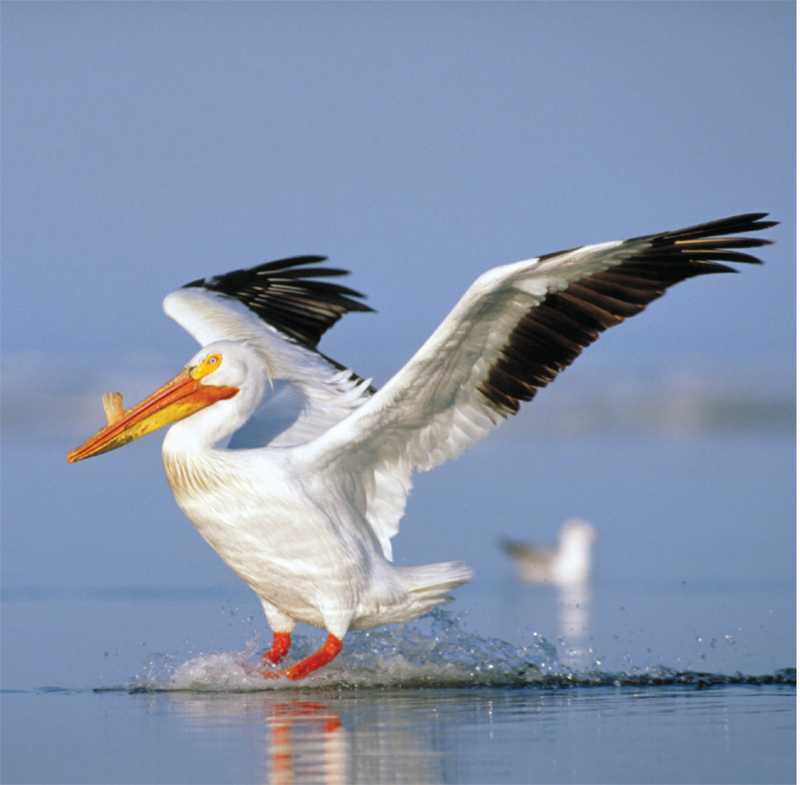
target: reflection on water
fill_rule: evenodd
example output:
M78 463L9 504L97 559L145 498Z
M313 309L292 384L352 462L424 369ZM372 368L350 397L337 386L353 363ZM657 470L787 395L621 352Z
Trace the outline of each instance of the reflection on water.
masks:
M337 785L352 782L375 783L434 783L442 780L440 757L433 752L428 741L427 724L418 722L413 718L428 701L415 692L344 698L336 696L288 696L284 693L263 692L234 695L205 695L181 693L168 693L171 710L202 730L221 725L260 723L263 728L263 781L272 785L290 785L294 783ZM437 709L433 706L432 718L437 718ZM152 698L159 702L165 698Z
M338 715L332 711L323 703L301 700L293 702L280 702L265 708L267 732L266 743L266 782L276 785L290 785L298 780L314 785L319 782L328 785L342 785L350 780L349 771L349 739ZM295 776L301 771L305 774L302 778Z
M167 663L139 678L130 691L178 718L203 737L250 735L249 760L260 762L252 781L284 785L291 783L365 783L554 782L597 781L593 765L575 762L575 737L580 733L582 758L595 757L608 781L639 781L652 775L644 764L667 749L683 758L671 775L668 761L658 771L665 781L706 781L702 771L684 763L694 759L713 760L713 773L724 781L786 781L795 677L791 669L767 675L729 675L651 668L614 673L583 665L591 655L591 596L587 583L561 590L558 608L566 661L542 637L522 647L468 631L455 616L440 609L409 625L348 635L346 652L330 666L301 683L263 679L254 665L258 650L199 655L184 662ZM755 723L763 745L765 723L775 730L768 758L751 738L748 723Z
M559 445L533 464L514 445L490 446L440 472L429 485L421 475L401 544L407 559L462 557L478 569L477 579L459 592L456 607L466 613L464 626L445 613L405 626L348 634L343 655L315 679L293 687L253 680L242 663L256 660L266 630L249 598L175 589L208 578L192 557L193 531L183 541L170 497L143 517L130 498L152 498L152 454L133 452L129 486L105 481L102 472L86 483L91 500L74 501L75 483L52 466L52 495L43 497L33 480L50 455L41 445L26 445L7 466L4 501L15 558L6 563L9 586L52 585L62 593L16 595L3 604L5 687L121 687L112 694L31 692L4 696L2 782L242 783L276 781L425 782L630 782L659 780L665 782L790 782L794 768L793 673L773 671L794 662L793 440L750 438L708 443L612 440ZM544 519L580 505L605 524L590 596L514 583L503 555L489 544L498 533L496 499L518 500L524 521L530 496L519 492L545 467L547 488L537 513ZM52 520L52 496L67 500L62 509L90 511L48 531L50 560L42 550L42 529ZM143 563L152 582L170 584L162 591L119 589L142 580ZM492 472L492 494L475 491L474 478ZM185 553L186 559L154 560L153 541L164 554ZM323 706L307 716L292 707L296 701ZM162 651L165 668L142 669L146 657L156 661ZM74 592L93 579L104 593ZM676 477L686 493L653 478ZM507 533L525 539L531 534L527 526ZM162 688L207 691L153 694ZM460 552L452 552L456 520ZM591 647L603 661L602 671L592 660ZM615 460L597 462L600 449ZM129 696L130 686L152 691ZM114 510L112 537L106 511Z
M175 718L204 744L230 738L235 746L225 756L247 755L251 781L282 785L297 783L371 783L520 782L594 782L598 764L609 781L646 781L654 755L659 757L662 781L705 781L703 764L688 762L710 760L725 782L784 782L794 761L787 742L793 731L793 688L789 685L760 688L741 686L699 690L674 684L668 687L545 689L432 689L321 691L292 694L272 691L234 694L163 693L144 696L159 717ZM761 728L760 742L749 735L754 727ZM581 755L575 756L575 739L580 739ZM767 739L763 733L766 724L774 731Z
M477 634L444 610L410 625L348 635L346 652L329 669L301 684L257 677L259 648L159 658L131 684L94 691L42 689L2 696L14 721L4 723L3 782L160 783L412 783L652 782L655 759L660 782L788 782L793 769L795 672L787 670L764 676L680 671L659 667L606 671L567 666L540 635L521 646ZM589 625L580 615L590 607L585 596L563 602L563 628L578 649ZM31 622L30 603L24 603L22 617L27 627L43 628ZM602 592L593 597L595 626ZM552 599L552 590L526 593ZM119 605L108 619L120 619Z
M593 652L589 644L592 635L591 626L591 587L588 582L558 587L558 626L563 650L560 655L561 661L569 667L585 667L591 665Z
M416 783L433 783L441 780L441 773L436 765L437 758L426 745L424 734L412 725L404 727L390 711L377 710L374 722L366 728L361 720L357 729L346 730L340 715L327 703L299 700L272 704L267 720L268 730L266 749L266 781L274 785L285 785L296 782L341 785L350 782L381 783L411 782ZM345 713L352 715L352 707Z

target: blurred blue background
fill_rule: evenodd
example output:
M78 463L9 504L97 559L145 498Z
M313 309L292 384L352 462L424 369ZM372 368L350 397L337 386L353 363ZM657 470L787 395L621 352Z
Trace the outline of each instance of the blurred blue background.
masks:
M476 276L494 265L568 247L668 229L747 211L769 211L779 221L761 267L682 284L638 318L607 334L523 412L462 458L418 479L394 551L401 564L463 558L477 570L451 607L463 625L450 636L489 674L516 670L490 635L521 647L523 661L549 651L576 672L639 673L653 667L758 675L795 662L795 9L793 3L4 3L2 13L2 594L3 782L245 782L277 779L269 760L286 751L271 738L271 710L294 706L286 691L234 697L95 695L90 688L132 684L172 686L174 672L201 673L200 687L224 688L230 667L268 639L259 604L182 517L163 478L158 435L92 461L68 467L65 454L101 425L101 392L119 389L133 402L167 379L196 351L193 341L160 312L161 297L186 281L292 254L327 253L380 313L349 316L323 339L322 350L381 384L414 352ZM315 692L344 726L336 759L315 735L295 736L299 778L310 782L321 752L344 766L342 781L790 782L795 768L792 693L745 687L738 691L450 690ZM576 592L521 585L497 543L500 536L551 544L563 519L587 517L599 532L592 583ZM335 682L404 667L394 635L423 651L433 642L415 629L351 634L328 675ZM446 675L453 662L432 657L420 673Z
M600 529L596 585L642 601L666 587L707 587L693 633L682 626L687 603L656 612L644 604L625 645L662 630L693 640L709 623L747 626L757 667L784 666L793 655L795 206L794 7L790 2L653 4L3 3L2 222L3 576L9 604L46 599L36 623L67 648L90 640L97 655L109 644L96 639L96 616L63 616L57 598L139 587L165 592L218 586L256 615L259 607L177 511L162 475L158 436L79 466L66 466L65 453L101 425L100 393L120 389L131 402L171 377L196 349L191 339L160 313L161 297L188 280L292 254L321 253L354 272L350 281L380 313L350 316L323 339L322 350L381 384L412 354L474 278L488 267L558 249L667 229L747 211L769 211L779 221L761 268L686 283L638 318L607 335L518 417L461 461L420 479L394 552L405 563L460 557L478 567L476 581L460 593L461 608L505 608L473 622L511 638L523 623L549 631L549 610L513 592L511 571L494 544L500 534L551 541L563 517L582 514ZM7 676L14 683L61 683L57 665L36 661L24 639L31 609L4 617L17 637ZM219 618L196 619L158 604L164 623L153 644L171 646L173 629L197 645L218 643ZM607 651L623 616L609 599Z

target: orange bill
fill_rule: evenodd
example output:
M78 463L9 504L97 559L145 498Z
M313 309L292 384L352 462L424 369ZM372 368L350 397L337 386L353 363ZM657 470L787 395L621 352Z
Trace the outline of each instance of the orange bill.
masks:
M191 369L185 369L137 405L119 415L116 419L67 455L67 462L72 463L119 448L160 428L185 418L205 408L219 400L231 398L240 391L236 387L205 385L201 383L202 376Z

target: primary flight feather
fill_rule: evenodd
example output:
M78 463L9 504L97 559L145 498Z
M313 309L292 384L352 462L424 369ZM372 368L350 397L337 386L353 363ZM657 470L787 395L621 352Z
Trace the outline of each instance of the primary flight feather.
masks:
M347 272L323 266L324 256L293 257L193 282L165 297L164 310L204 346L176 377L139 404L125 411L117 399L108 406L108 425L67 456L71 463L111 450L171 423L163 445L164 466L177 503L210 545L259 596L274 636L264 660L276 664L287 655L296 621L324 628L329 635L321 649L284 672L291 679L300 679L337 657L347 630L410 620L448 599L450 591L470 579L471 570L458 561L403 568L393 564L391 539L397 534L415 471L428 470L458 455L550 382L605 330L638 313L675 283L699 275L736 271L728 263L758 263L747 251L771 241L739 235L775 226L763 213L749 213L674 231L576 248L494 268L478 278L418 352L381 390L317 350L321 336L346 313L370 310L360 293L329 280ZM302 394L303 408L295 421L260 449L225 449L232 434L246 424L276 381L288 382ZM265 676L279 673L265 666Z

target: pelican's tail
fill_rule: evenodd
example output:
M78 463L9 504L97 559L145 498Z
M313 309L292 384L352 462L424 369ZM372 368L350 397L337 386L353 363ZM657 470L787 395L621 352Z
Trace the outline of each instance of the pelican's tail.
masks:
M448 592L471 580L473 573L472 569L462 562L443 562L411 567L397 567L397 573L408 594L408 606L413 615L409 619L421 615L436 606L452 599Z

